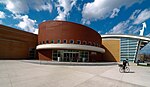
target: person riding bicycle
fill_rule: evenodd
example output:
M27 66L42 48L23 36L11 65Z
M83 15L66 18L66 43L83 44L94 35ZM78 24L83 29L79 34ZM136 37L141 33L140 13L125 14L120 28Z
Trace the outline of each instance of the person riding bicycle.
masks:
M131 70L129 69L131 68L127 67L127 63L129 67L129 63L127 58L126 60L123 60L123 64L118 64L119 68L120 66L119 70L121 73L124 72L129 72Z
M127 63L129 67L129 62L127 58L125 59L127 60L123 60L123 69L125 69L126 65Z
M129 63L128 57L127 59L126 57L126 61L128 65L129 66L130 66Z
M126 63L127 63L126 60L123 60L123 68L125 71Z

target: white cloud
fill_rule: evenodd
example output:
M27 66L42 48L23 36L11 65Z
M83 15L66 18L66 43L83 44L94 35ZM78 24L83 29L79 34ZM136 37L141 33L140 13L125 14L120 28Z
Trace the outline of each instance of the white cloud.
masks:
M15 14L18 13L24 13L28 12L29 8L28 8L26 0L12 0L14 1L10 0L5 0L0 3L2 3L6 5L6 9Z
M59 7L57 7L58 15L54 20L66 20L67 13L62 12Z
M85 4L84 5L82 12L82 19L86 20L87 21L95 21L99 19L103 19L107 17L110 17L117 16L118 13L121 7L124 6L127 8L131 6L133 4L139 2L140 4L141 0L94 0L94 2L92 2ZM87 22L82 21L85 23ZM116 9L117 7L117 11Z
M12 19L21 19L22 16L21 15L12 14L10 15L14 18Z
M118 14L120 10L121 9L115 8L114 7L113 12L110 17L111 18L115 18L113 17L118 16Z
M138 15L141 11L142 10L137 9L139 10L135 10L130 17L131 21L132 20L136 19Z
M85 24L90 25L91 23L89 20L83 19L81 20L83 24Z
M22 15L17 15L16 19L19 19L20 21L16 26L24 30L25 31L31 32L34 33L36 29L35 26L37 26L36 21L37 20L33 20L28 17L28 15L20 16Z
M134 24L139 24L145 21L150 18L150 9L146 9L140 13L137 18L134 22Z
M150 33L145 36L150 37Z
M135 21L137 17L141 10L135 10L129 18L130 19L128 19L125 21L123 21L119 23L115 26L108 32L105 34L139 34L139 32L141 28L141 26L139 25L135 25L134 23L134 19Z
M0 12L0 18L5 18L5 13L1 11Z
M38 29L34 29L36 30L32 33L37 34L38 34Z
M46 22L46 20L41 21L44 22Z
M101 31L98 31L99 34L101 34Z
M111 34L121 34L125 33L125 29L127 29L129 24L129 21L124 21L122 22L121 22L112 28L108 33Z
M69 12L76 3L76 0L58 0L58 4L56 4L57 10L58 12L58 16L53 20L66 20L66 19L69 14Z
M81 11L80 5L75 7L78 9L76 10Z
M31 1L28 0L29 3L28 3L30 7L31 8L35 9L37 11L42 11L42 10L46 11L47 10L51 13L53 8L51 4L50 0L37 0L39 1L35 0L29 0Z
M137 34L135 35L139 34L139 32L141 28L140 26L137 26L133 24L134 23L130 21L132 20L128 20L121 22L115 26L108 32L105 34Z
M6 9L13 13L14 14L18 14L22 13L20 14L28 13L30 8L36 10L36 11L40 11L45 10L43 11L48 10L50 13L52 10L52 5L50 4L50 0L37 0L39 1L35 0L2 0L4 1L0 1L0 3L2 3L6 5Z

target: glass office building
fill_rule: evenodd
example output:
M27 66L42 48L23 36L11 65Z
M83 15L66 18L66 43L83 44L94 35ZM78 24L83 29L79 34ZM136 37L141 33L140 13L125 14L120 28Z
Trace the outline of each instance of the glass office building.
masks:
M125 38L121 38L120 45L120 53L121 51L120 55L121 59L120 57L120 61L126 60L126 58L130 61L134 61L137 55L136 55L138 51L138 48L139 40L135 39Z
M121 57L117 60L122 61L128 59L130 61L135 62L139 59L140 59L138 55L141 49L145 46L150 42L150 38L148 37L141 36L127 35L102 35L102 40L107 40L107 45L109 42L109 45L114 44L114 45L118 43L113 43L113 41L118 40L120 44L117 46L120 47L115 49L119 50L118 52L120 53L118 53L120 56ZM112 56L115 56L116 55L116 51L113 50L116 48L113 49L108 48L108 49ZM113 48L113 46L111 47Z

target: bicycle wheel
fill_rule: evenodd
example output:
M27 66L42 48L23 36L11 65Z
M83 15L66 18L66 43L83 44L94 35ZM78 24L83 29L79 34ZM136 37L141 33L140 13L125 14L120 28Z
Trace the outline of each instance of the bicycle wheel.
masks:
M126 67L125 70L125 72L130 72L130 71L129 67Z
M124 72L123 67L120 67L119 70L120 73L123 73Z

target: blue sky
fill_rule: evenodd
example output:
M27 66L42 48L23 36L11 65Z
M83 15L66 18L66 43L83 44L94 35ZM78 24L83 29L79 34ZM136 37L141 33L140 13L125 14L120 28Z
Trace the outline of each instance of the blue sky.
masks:
M0 0L0 23L4 25L12 27L30 32L36 32L38 28L38 24L39 24L44 21L51 20L62 20L69 21L85 25L95 30L101 34L128 34L139 35L139 31L142 27L142 22L146 22L147 26L144 33L145 36L150 36L150 0Z
M44 21L51 20L61 20L73 22L85 25L95 30L101 34L126 34L139 35L140 32L139 32L142 27L142 23L145 21L147 26L144 32L144 36L150 36L150 0L0 0L0 24L1 24L12 27L22 30L34 33L37 33L38 29L38 24L39 24Z

